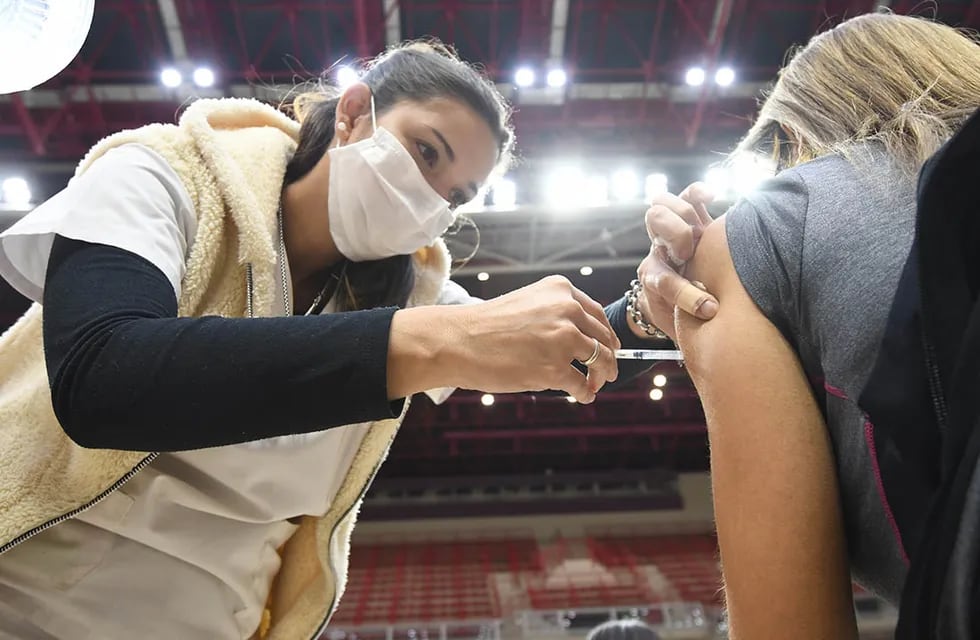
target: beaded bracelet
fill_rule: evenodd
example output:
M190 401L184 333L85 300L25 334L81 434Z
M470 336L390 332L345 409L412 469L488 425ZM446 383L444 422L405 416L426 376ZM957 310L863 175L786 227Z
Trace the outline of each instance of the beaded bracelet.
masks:
M637 305L638 298L642 290L642 286L639 280L634 279L630 284L630 289L626 292L627 306L626 310L633 322L647 335L654 338L663 339L670 339L668 335L659 328L645 320Z

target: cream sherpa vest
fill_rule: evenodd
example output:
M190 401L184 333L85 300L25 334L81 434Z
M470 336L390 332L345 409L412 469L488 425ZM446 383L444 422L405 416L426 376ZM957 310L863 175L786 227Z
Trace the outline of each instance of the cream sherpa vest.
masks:
M218 315L241 318L246 312L246 270L251 269L253 277L253 315L269 316L276 291L276 214L286 165L295 149L299 125L271 107L249 99L200 100L187 108L177 125L153 125L111 136L94 147L78 167L79 174L112 147L133 142L147 145L165 158L179 175L194 204L199 226L188 261L179 308L180 316ZM65 435L53 413L42 347L42 307L36 304L0 338L0 554L39 531L74 516L115 489L152 461L154 454L80 448ZM306 517L283 550L283 563L272 590L261 636L269 640L301 640L314 637L335 609L346 583L349 540L360 502L388 450L400 423L400 419L372 423L328 514L320 518ZM414 255L417 277L410 305L434 304L448 275L448 253L441 242Z

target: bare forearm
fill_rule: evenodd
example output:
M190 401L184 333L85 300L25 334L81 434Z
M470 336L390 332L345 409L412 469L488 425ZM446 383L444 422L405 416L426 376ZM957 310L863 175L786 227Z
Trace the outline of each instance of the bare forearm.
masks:
M712 481L716 518L733 638L846 639L856 637L850 593L846 550L837 497L838 491L829 444L822 423L788 424L768 423L723 416L708 402Z
M461 336L456 324L460 321L458 308L447 307L420 307L396 312L392 320L388 354L387 373L388 398L392 400L408 397L419 392L458 384L455 373L462 364L463 353L452 347Z

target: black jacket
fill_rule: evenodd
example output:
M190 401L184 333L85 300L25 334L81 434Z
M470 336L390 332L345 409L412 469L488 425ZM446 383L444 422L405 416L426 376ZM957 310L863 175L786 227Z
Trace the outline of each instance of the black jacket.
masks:
M919 182L916 238L891 309L889 324L875 369L859 401L878 426L875 437L884 489L911 558L901 604L897 638L901 640L949 639L966 640L980 637L980 468L980 307L977 303L980 290L980 110L924 165Z

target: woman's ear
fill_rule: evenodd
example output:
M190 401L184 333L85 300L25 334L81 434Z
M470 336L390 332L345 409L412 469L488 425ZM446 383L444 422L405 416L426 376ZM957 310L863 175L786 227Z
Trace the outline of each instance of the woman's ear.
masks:
M349 86L342 94L336 108L335 115L335 138L340 145L346 144L353 132L360 118L370 115L371 105L371 89L360 81Z

